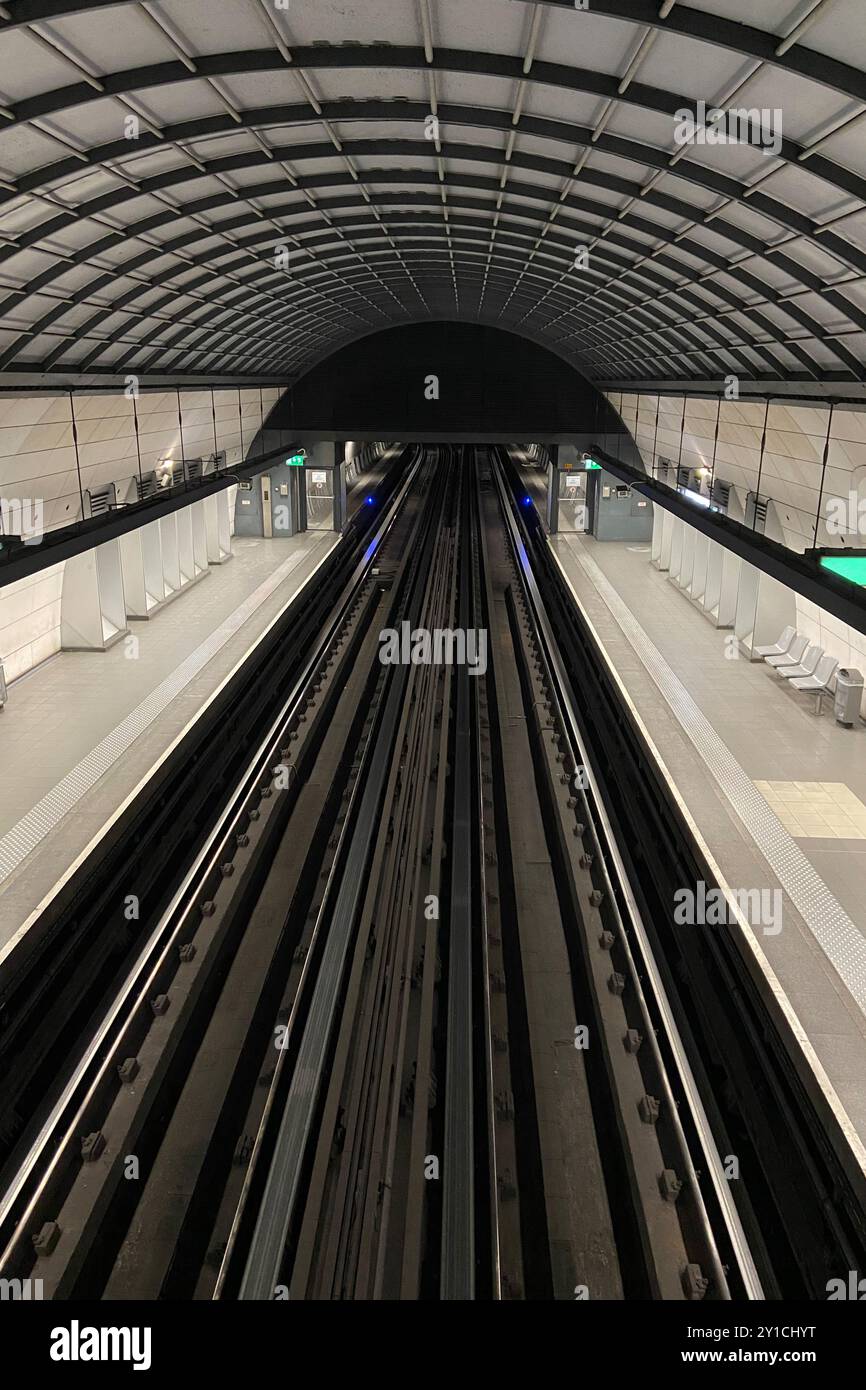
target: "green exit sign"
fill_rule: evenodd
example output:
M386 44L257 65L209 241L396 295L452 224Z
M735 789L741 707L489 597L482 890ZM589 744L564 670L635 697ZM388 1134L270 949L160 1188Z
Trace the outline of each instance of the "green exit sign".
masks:
M306 457L305 453L300 453L291 456L285 460L287 466L300 467L304 466Z
M842 554L831 556L824 555L820 559L820 566L855 584L866 587L866 555L861 554Z
M586 459L584 464L585 470L600 470L602 466L598 463L591 459Z

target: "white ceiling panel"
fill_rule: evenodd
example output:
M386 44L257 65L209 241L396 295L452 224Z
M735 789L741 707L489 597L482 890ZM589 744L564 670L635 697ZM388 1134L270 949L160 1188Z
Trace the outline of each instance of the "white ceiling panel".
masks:
M858 106L848 68L822 68L820 54L861 70L866 64L862 0L835 0L788 53L763 59L808 11L801 0L680 0L652 29L596 11L508 0L295 0L284 10L253 0L155 0L76 10L74 0L28 0L28 20L0 24L0 285L20 286L10 338L0 342L0 361L34 364L41 349L56 363L156 360L229 370L233 357L271 372L280 314L292 314L294 369L313 346L342 341L369 320L401 321L427 312L405 269L442 310L451 294L452 252L463 308L505 328L531 321L565 340L578 365L585 350L608 371L648 355L680 372L703 371L719 346L741 335L741 361L759 361L771 345L748 312L733 325L725 290L741 305L784 293L803 321L778 313L777 333L795 332L815 370L852 372L866 293L866 169L861 124L829 137L811 165L797 154ZM683 100L713 102L746 78L733 105L779 112L786 146L768 159L756 138L718 147L696 141L681 156L674 113ZM274 270L263 250L280 235L304 238L302 298L274 295ZM578 299L582 332L563 313L577 293L570 280L557 284L575 242L597 236L591 293ZM57 328L75 327L81 342L44 326L64 293L73 299ZM487 294L481 304L481 276L499 202L499 224ZM706 310L669 289L678 282L664 262L676 264ZM831 285L848 280L852 317L825 297ZM439 113L442 157L424 135L433 108ZM232 329L208 358L208 323ZM346 235L377 270L361 272ZM695 321L704 351L691 348L685 329ZM131 298L115 318L105 311L120 294ZM527 252L547 227L551 232L530 264ZM779 246L784 267L755 251ZM171 310L145 313L168 290ZM203 199L214 204L193 218L186 210ZM112 266L123 278L95 288ZM312 159L293 154L299 146L318 147ZM122 274L126 263L141 260L134 279ZM551 160L550 170L524 166L526 160ZM640 318L629 312L636 293L644 305ZM646 258L635 273L622 273L639 254ZM157 225L143 237L136 226L151 218ZM128 140L131 115L144 118ZM756 28L768 36L753 53ZM395 139L419 146L397 152ZM336 104L358 103L347 117ZM111 96L98 88L112 74Z

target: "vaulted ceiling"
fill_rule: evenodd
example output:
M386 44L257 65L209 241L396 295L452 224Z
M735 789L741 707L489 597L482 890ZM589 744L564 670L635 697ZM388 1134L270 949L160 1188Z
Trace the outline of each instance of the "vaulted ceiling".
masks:
M292 377L352 339L396 323L455 318L498 325L542 341L599 382L718 380L728 374L809 384L863 381L866 352L866 0L585 0L399 0L6 0L0 6L0 373L97 375L122 371ZM676 142L681 112L698 104L770 111L774 140L753 125L732 143Z

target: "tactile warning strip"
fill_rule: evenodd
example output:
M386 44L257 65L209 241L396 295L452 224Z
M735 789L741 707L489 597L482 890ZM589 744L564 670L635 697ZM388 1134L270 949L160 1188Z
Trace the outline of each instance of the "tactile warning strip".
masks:
M598 591L701 758L765 859L785 892L860 1007L866 1014L866 940L780 821L728 747L724 743L595 561L573 545L570 551L579 562L589 580Z
M0 840L0 885L79 803L81 799L151 725L278 588L305 557L305 552L296 552L276 569L169 675L11 829Z

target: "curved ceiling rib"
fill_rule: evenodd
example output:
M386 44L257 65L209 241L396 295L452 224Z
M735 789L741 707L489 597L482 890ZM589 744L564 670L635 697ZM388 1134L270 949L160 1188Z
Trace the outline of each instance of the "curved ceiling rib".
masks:
M258 0L120 0L9 0L0 7L0 372L296 374L352 339L398 322L450 317L498 324L544 343L595 378L697 380L738 375L816 383L861 381L866 363L866 156L858 139L866 114L866 29L861 0L764 0L765 30L752 24L755 0L590 0L586 12L565 0L294 0L287 11ZM744 117L735 143L676 142L682 114L699 105L769 115L768 125Z

